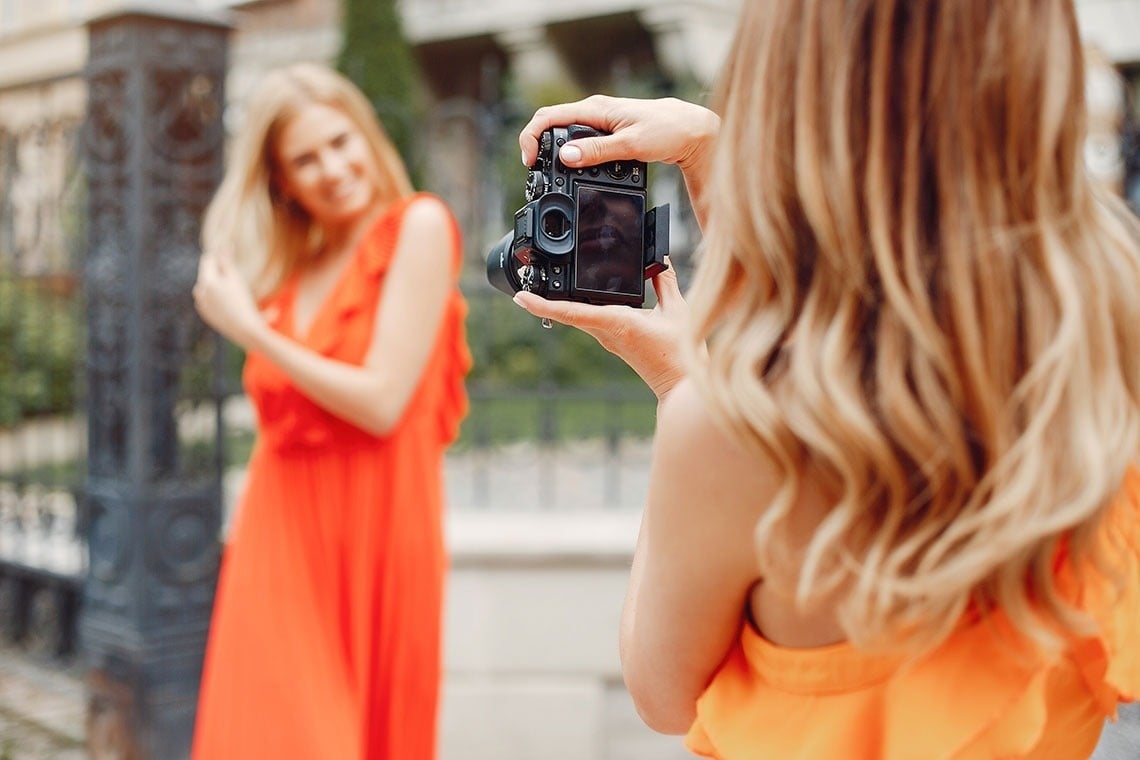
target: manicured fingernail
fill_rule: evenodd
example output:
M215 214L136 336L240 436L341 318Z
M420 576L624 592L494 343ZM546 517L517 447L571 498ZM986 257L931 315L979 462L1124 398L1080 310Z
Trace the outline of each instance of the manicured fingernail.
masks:
M560 150L559 155L564 162L576 162L581 160L582 154L581 150L576 146L570 144L566 144Z
M520 150L520 158L523 165L528 165L528 161L527 161L525 152Z
M512 299L518 306L526 310L526 306L518 295L516 294Z

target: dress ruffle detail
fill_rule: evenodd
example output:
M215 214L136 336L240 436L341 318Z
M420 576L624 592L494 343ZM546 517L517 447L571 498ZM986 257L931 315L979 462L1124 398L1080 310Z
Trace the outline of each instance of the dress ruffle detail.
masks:
M450 369L444 373L445 383L440 392L438 421L440 440L446 443L451 443L457 438L462 420L467 416L469 409L468 396L464 379L473 366L473 360L466 337L465 324L468 310L465 300L455 299L451 306L453 316L447 319L449 334L444 337L448 348L444 358L450 364Z
M930 655L910 664L897 657L867 655L844 643L813 649L789 649L776 646L745 624L736 645L698 702L698 716L685 741L698 756L736 760L779 758L783 760L994 760L998 758L1031 758L1035 760L1088 757L1097 742L1105 717L1115 718L1117 704L1140 695L1140 474L1129 472L1121 495L1107 516L1102 534L1110 547L1109 558L1117 579L1094 573L1074 573L1064 565L1058 573L1058 590L1098 622L1098 635L1073 639L1062 655L1050 658L1020 635L1000 613L962 627Z
M406 210L414 200L427 194L417 193L396 201L388 206L362 238L353 260L349 265L356 270L341 278L329 317L334 325L341 327L352 321L360 311L375 310L377 286L382 280L391 263ZM328 355L334 353L340 344L344 333L339 329L320 331L320 340L314 341L313 348L323 354Z
M1070 575L1065 578L1071 589L1080 589L1080 593L1070 595L1078 606L1090 612L1098 624L1100 635L1087 642L1090 655L1087 673L1091 687L1102 683L1106 692L1106 703L1114 715L1117 701L1135 701L1140 699L1140 470L1133 469L1128 472L1122 492L1115 507L1106 518L1103 534L1108 562L1116 577L1110 577L1091 571L1081 576L1081 583L1076 583Z

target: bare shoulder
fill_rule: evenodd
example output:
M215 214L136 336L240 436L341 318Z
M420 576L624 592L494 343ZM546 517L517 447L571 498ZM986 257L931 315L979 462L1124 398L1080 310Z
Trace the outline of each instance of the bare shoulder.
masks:
M691 379L684 379L672 390L661 405L655 438L655 455L662 473L675 487L702 496L701 502L711 499L725 507L735 504L746 519L755 520L778 489L780 480L774 463L758 447L750 446L718 418Z
M706 440L713 441L721 441L727 438L724 432L714 421L709 407L691 378L685 377L674 387L662 402L659 413L659 423L686 435L697 435Z
M718 419L692 380L687 378L677 384L662 403L657 428L659 445L668 448L676 447L692 465L704 464L717 469L755 469L765 463L754 448L747 446Z
M432 194L418 193L408 204L400 224L396 258L404 260L417 269L425 267L447 267L449 261L454 258L457 239L454 217L450 209L442 199ZM408 251L407 255L401 255L400 251Z
M446 232L449 226L453 221L453 214L443 199L433 194L425 193L418 193L409 203L404 213L403 224L404 230L414 234L422 232L427 233L434 231Z

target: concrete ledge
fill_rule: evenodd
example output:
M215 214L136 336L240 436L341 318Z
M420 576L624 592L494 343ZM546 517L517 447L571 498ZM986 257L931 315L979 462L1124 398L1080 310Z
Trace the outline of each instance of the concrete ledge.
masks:
M448 517L447 530L452 563L448 580L444 640L448 673L456 675L504 673L534 677L590 676L596 683L621 678L616 637L640 515L631 511L563 513L453 511Z
M604 757L601 729L605 703L605 691L601 682L586 678L539 678L515 676L488 678L449 678L444 695L441 716L441 757L455 760L482 759L541 758L545 760L581 760Z
M448 585L444 639L447 671L456 674L529 674L533 676L589 675L598 680L619 678L618 631L627 570L600 570L588 568L468 568L452 570Z
M446 523L447 540L454 568L495 565L528 566L621 566L628 571L641 519L640 510L615 509L573 512L449 510Z
M441 719L441 760L657 760L686 760L694 757L683 748L682 737L658 734L646 728L637 716L623 685L577 678L535 679L524 677L468 678L451 676L444 691Z

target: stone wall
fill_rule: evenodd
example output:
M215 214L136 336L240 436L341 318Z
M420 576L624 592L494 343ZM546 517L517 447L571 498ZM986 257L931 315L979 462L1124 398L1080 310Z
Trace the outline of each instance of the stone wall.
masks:
M692 756L683 749L681 738L660 735L643 726L621 681L617 642L620 613L640 516L636 509L567 513L454 511L447 522L453 562L447 589L445 640L445 682L441 724L441 758L445 760L678 760Z

